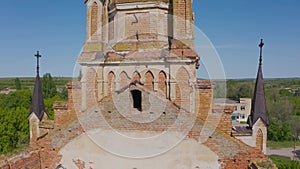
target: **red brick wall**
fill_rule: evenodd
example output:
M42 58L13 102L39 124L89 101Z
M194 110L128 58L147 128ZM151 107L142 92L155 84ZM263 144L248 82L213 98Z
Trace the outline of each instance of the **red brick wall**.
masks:
M174 24L174 33L178 35L175 39L179 39L179 37L185 35L186 32L185 27L186 29L185 25L186 11L186 5L185 0L174 0L173 3L173 14L175 17L175 19L177 24Z
M221 119L216 119L216 121L214 123L218 124L217 128L225 133L229 135L231 135L232 127L232 113L233 111L232 106L226 106L213 105L213 109L212 110L216 115L216 116L221 114Z
M73 111L77 110L77 111L81 109L82 96L81 93L81 83L79 82L70 82L67 84L68 90L68 110Z
M39 156L39 151L35 151L37 150L33 151L25 152L14 157L1 161L0 162L0 168L3 169L22 169L26 167L29 169L39 169L41 168L41 164Z
M270 161L267 156L266 156L260 151L247 145L236 139L224 133L217 130L204 144L205 145L209 147L210 149L218 155L220 159L219 161L222 169L248 169L248 166L254 161L261 161L270 162Z
M231 135L232 129L232 114L230 113L224 112L222 115L222 117L219 123L218 128L222 131L229 135Z
M187 23L191 22L192 20L192 5L191 0L174 0L173 3L173 14L175 18L174 19L176 20L174 26L174 33L175 39L183 39L186 37L187 33L191 33L193 32L188 32Z
M208 87L206 86L211 86L212 81L198 81L197 85L196 96L197 94L196 101L196 110L198 110L198 114L197 121L202 121L202 122L206 120L209 112L210 112L212 108L213 96L213 89L212 87Z
M144 34L149 34L150 32L150 16L149 12L142 12L144 13L138 12L140 13L131 13L126 15L125 26L125 32L126 38L132 39L136 39L136 33L140 34L139 35L139 39L141 39L145 36L141 36Z
M96 71L92 68L89 68L88 73L87 71L86 86L86 102L87 108L88 108L92 107L96 105L98 100L98 96L97 79L98 79Z
M61 159L61 155L59 153L60 149L73 139L82 133L82 129L80 125L77 120L77 116L76 112L67 110L54 109L56 116L58 110L60 111L60 117L54 122L56 122L58 127L51 131L49 133L47 136L39 140L38 139L37 145L38 143L41 165L42 169L46 168L53 169L57 167L58 166Z

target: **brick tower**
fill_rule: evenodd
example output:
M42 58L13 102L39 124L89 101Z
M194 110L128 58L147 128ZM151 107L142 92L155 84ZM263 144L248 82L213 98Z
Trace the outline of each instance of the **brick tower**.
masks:
M78 61L82 68L81 91L82 95L81 110L86 110L94 106L106 96L112 96L133 83L138 83L143 86L146 90L158 93L167 99L175 102L189 112L194 112L194 108L196 76L196 70L199 66L199 57L193 49L193 41L194 37L193 28L192 0L149 0L145 1L135 0L113 0L109 1L91 0L84 2L87 6L86 39L83 51L79 56ZM133 102L137 99L132 94Z

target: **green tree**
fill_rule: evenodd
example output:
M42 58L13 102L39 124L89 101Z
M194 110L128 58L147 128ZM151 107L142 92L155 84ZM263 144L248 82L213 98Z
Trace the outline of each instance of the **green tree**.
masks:
M300 88L298 88L295 93L295 97L296 95L300 100Z
M17 90L21 90L22 89L21 82L19 78L16 78L15 81L15 87Z
M27 118L29 114L29 110L31 103L31 91L27 90L19 90L19 91L0 97L0 154L12 152L29 144L29 123Z
M280 95L283 96L292 96L293 94L287 90L285 89L281 89L279 92Z
M1 93L0 100L0 154L4 154L18 151L22 148L28 146L29 140L29 125L28 116L30 112L30 108L32 99L32 91L28 90L17 90L17 91L6 95ZM45 97L44 101L49 119L53 119L54 113L53 109L53 105L54 101L67 100L67 88L65 87L59 92L56 91L56 86L50 74L45 74L41 80L42 82L42 87Z
M214 94L214 98L225 98L227 97L227 93L225 92L227 92L226 81L217 81L219 82L215 82Z
M253 81L242 81L228 80L227 83L227 97L233 100L239 100L241 98L252 98L253 96L254 89L254 85Z
M285 80L265 80L265 92L267 107L267 111L269 116L270 124L268 134L268 139L275 141L281 141L292 140L295 136L295 131L297 131L300 123L299 120L295 122L295 115L300 115L300 98L295 96L288 91L283 88L289 87L296 88L291 85L299 85L299 81L291 80ZM242 97L247 97L251 98L253 97L255 82L250 80L227 80L227 97L234 100L237 100ZM214 89L216 90L215 96L219 95L218 86Z
M46 112L50 120L53 120L54 118L54 112L53 105L55 101L63 101L65 100L58 95L55 96L51 98L48 98L44 100L45 103L45 107L47 112Z
M295 96L293 98L292 96L290 100L294 105L295 107L294 108L293 115L297 115L300 116L300 98Z
M53 97L57 94L57 90L55 82L54 82L52 77L50 73L46 73L43 77L41 81L42 81L42 86L43 94L44 98L49 98Z

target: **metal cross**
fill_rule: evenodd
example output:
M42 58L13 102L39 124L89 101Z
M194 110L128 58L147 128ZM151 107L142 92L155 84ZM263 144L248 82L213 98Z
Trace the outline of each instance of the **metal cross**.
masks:
M36 52L38 53L34 55L37 59L37 75L39 75L39 58L41 58L41 54L40 56L39 51Z
M262 49L264 45L263 40L262 38L261 41L259 45L260 49L260 56L259 63L261 66L262 62Z

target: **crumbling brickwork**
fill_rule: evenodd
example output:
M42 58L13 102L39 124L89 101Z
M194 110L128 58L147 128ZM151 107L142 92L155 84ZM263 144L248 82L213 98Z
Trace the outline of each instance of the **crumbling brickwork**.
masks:
M196 91L197 91L196 95L198 96L195 101L198 112L197 121L204 121L207 119L208 113L210 113L212 109L213 93L213 85L211 81L205 80L207 81L199 81L197 82Z
M251 147L238 140L223 132L219 130L216 130L212 136L204 143L207 146L219 156L221 165L221 168L226 169L248 169L249 166L251 162L256 161L268 161L271 163L267 156L262 153L261 151Z
M24 152L23 152L20 154L4 160L0 161L0 168L3 169L22 169L26 167L29 169L40 169L41 167L40 155L38 150L28 150Z

